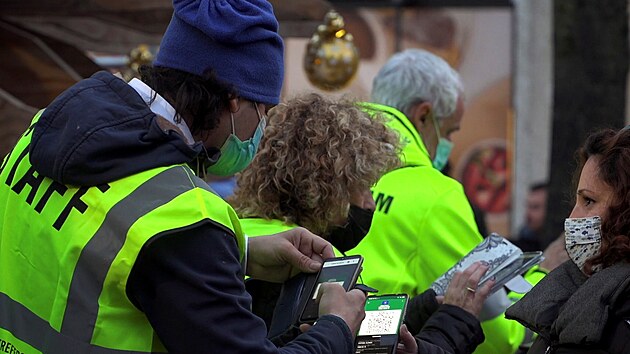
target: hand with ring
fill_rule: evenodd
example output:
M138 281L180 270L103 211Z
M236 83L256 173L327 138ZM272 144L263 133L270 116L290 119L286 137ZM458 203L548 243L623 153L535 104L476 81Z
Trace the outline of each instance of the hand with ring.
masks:
M486 281L483 286L478 287L479 281L489 268L480 262L476 262L462 272L456 272L451 281L444 296L443 303L458 306L478 317L484 302L489 295L489 292L495 280Z

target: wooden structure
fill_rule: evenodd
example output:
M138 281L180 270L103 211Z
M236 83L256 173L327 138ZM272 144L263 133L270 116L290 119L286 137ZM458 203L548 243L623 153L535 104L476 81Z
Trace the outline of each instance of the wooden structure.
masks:
M157 47L172 15L172 0L5 0L0 3L0 116L0 155L5 155L28 125L36 111L44 107L55 97L72 84L102 69L87 56L87 52L125 55L141 43ZM280 33L284 36L309 37L332 6L325 0L272 0L280 25Z

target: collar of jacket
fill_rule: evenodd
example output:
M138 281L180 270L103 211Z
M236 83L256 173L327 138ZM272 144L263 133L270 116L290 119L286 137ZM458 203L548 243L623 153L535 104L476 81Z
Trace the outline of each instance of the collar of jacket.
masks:
M392 129L398 132L403 143L402 153L400 157L404 167L421 166L432 166L431 159L427 149L424 144L420 135L408 118L400 111L392 107L380 104L366 102L358 104L363 110L372 116L380 113L386 120L386 124Z
M506 311L506 318L515 319L536 332L553 344L567 344L586 345L599 343L602 338L604 329L607 323L610 309L616 305L630 285L630 264L621 263L604 269L587 278L574 263L569 260L550 273L527 294Z
M128 84L130 86L137 92L149 107L152 112L156 114L159 120L158 124L165 129L173 130L179 134L188 145L194 145L195 141L188 126L186 124L182 119L177 123L177 113L171 104L165 99L146 84L146 83L134 77Z

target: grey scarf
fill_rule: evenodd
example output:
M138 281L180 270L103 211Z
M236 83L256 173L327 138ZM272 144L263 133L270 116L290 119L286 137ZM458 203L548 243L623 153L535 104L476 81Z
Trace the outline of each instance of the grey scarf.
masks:
M598 343L602 337L604 328L607 324L610 307L614 307L618 300L623 291L630 286L630 263L620 263L602 270L589 277L585 276L572 261L567 261L549 274L542 280L527 294L506 311L506 318L515 319L553 343L585 345Z

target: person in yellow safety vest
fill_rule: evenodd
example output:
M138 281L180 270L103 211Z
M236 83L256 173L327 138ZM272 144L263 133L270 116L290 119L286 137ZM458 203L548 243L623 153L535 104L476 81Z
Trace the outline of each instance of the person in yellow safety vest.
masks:
M246 239L234 210L208 187L200 177L207 173L232 174L249 165L264 132L266 108L278 103L283 76L283 44L271 4L266 1L175 1L175 10L154 65L141 68L141 78L127 82L107 72L100 72L72 86L39 113L0 166L0 350L9 353L262 353L354 353L353 338L364 315L365 294L358 290L347 292L337 284L324 287L318 323L280 350L267 339L264 322L250 311L251 299L244 286L244 275L279 283L300 272L317 272L323 259L334 256L330 243L300 227L269 237Z
M228 199L242 218L241 224L245 233L250 237L289 230L299 225L324 236L336 247L336 254L340 255L358 245L370 227L374 205L369 189L381 175L399 165L400 137L387 127L379 116L371 118L352 101L326 98L318 94L312 93L295 97L271 110L266 135L254 160L239 176L234 195ZM480 288L476 295L467 290L464 282L448 290L443 305L439 306L433 290L411 300L408 309L406 323L413 328L425 326L416 341L404 329L401 336L408 335L405 347L410 353L466 352L484 340L477 316L489 290ZM287 317L284 313L273 312L281 290L279 286L250 279L247 284L253 298L253 310L267 320L268 328L273 328L277 320L273 315ZM282 322L290 330L271 334L279 343L297 333L289 318ZM486 267L468 269L462 276L476 286ZM363 265L373 262L368 256Z
M371 103L364 104L364 109L372 115L380 114L389 118L389 127L398 132L405 145L401 154L402 166L384 175L372 189L376 207L370 231L357 247L350 250L348 254L361 254L371 262L364 264L363 277L367 284L385 292L403 292L414 296L428 288L433 282L483 240L476 226L471 208L460 183L440 172L446 163L452 147L451 135L460 129L464 110L463 85L457 72L438 56L422 49L409 49L392 56L375 77L371 95ZM480 318L496 316L481 323L486 339L474 352L486 354L514 353L525 337L525 328L516 322L507 320L501 314L510 303L504 291L498 291L487 300ZM534 284L545 275L544 270L536 268L525 278ZM421 329L413 328L412 333Z
M398 156L399 138L380 121L371 119L350 100L334 100L315 93L298 96L273 108L270 115L265 139L251 165L240 174L234 196L228 199L242 218L243 231L249 236L256 236L283 231L301 226L332 241L338 256L346 250L354 247L367 231L371 222L373 201L369 195L369 187L384 173L400 163ZM253 298L253 310L266 321L267 327L271 329L271 320L280 291L280 286L256 280L247 280L246 285ZM361 191L367 192L368 198L364 200Z
M359 108L354 101L347 99L332 99L314 92L297 96L273 108L270 112L265 138L257 154L250 165L239 175L234 195L227 199L235 209L248 229L247 235L265 234L258 229L265 224L257 220L264 219L271 224L300 226L331 239L344 238L333 243L338 249L338 255L354 247L365 234L370 225L374 203L369 192L370 187L386 172L399 166L400 145L398 135L386 127L382 119L372 119ZM258 221L252 223L251 217Z

